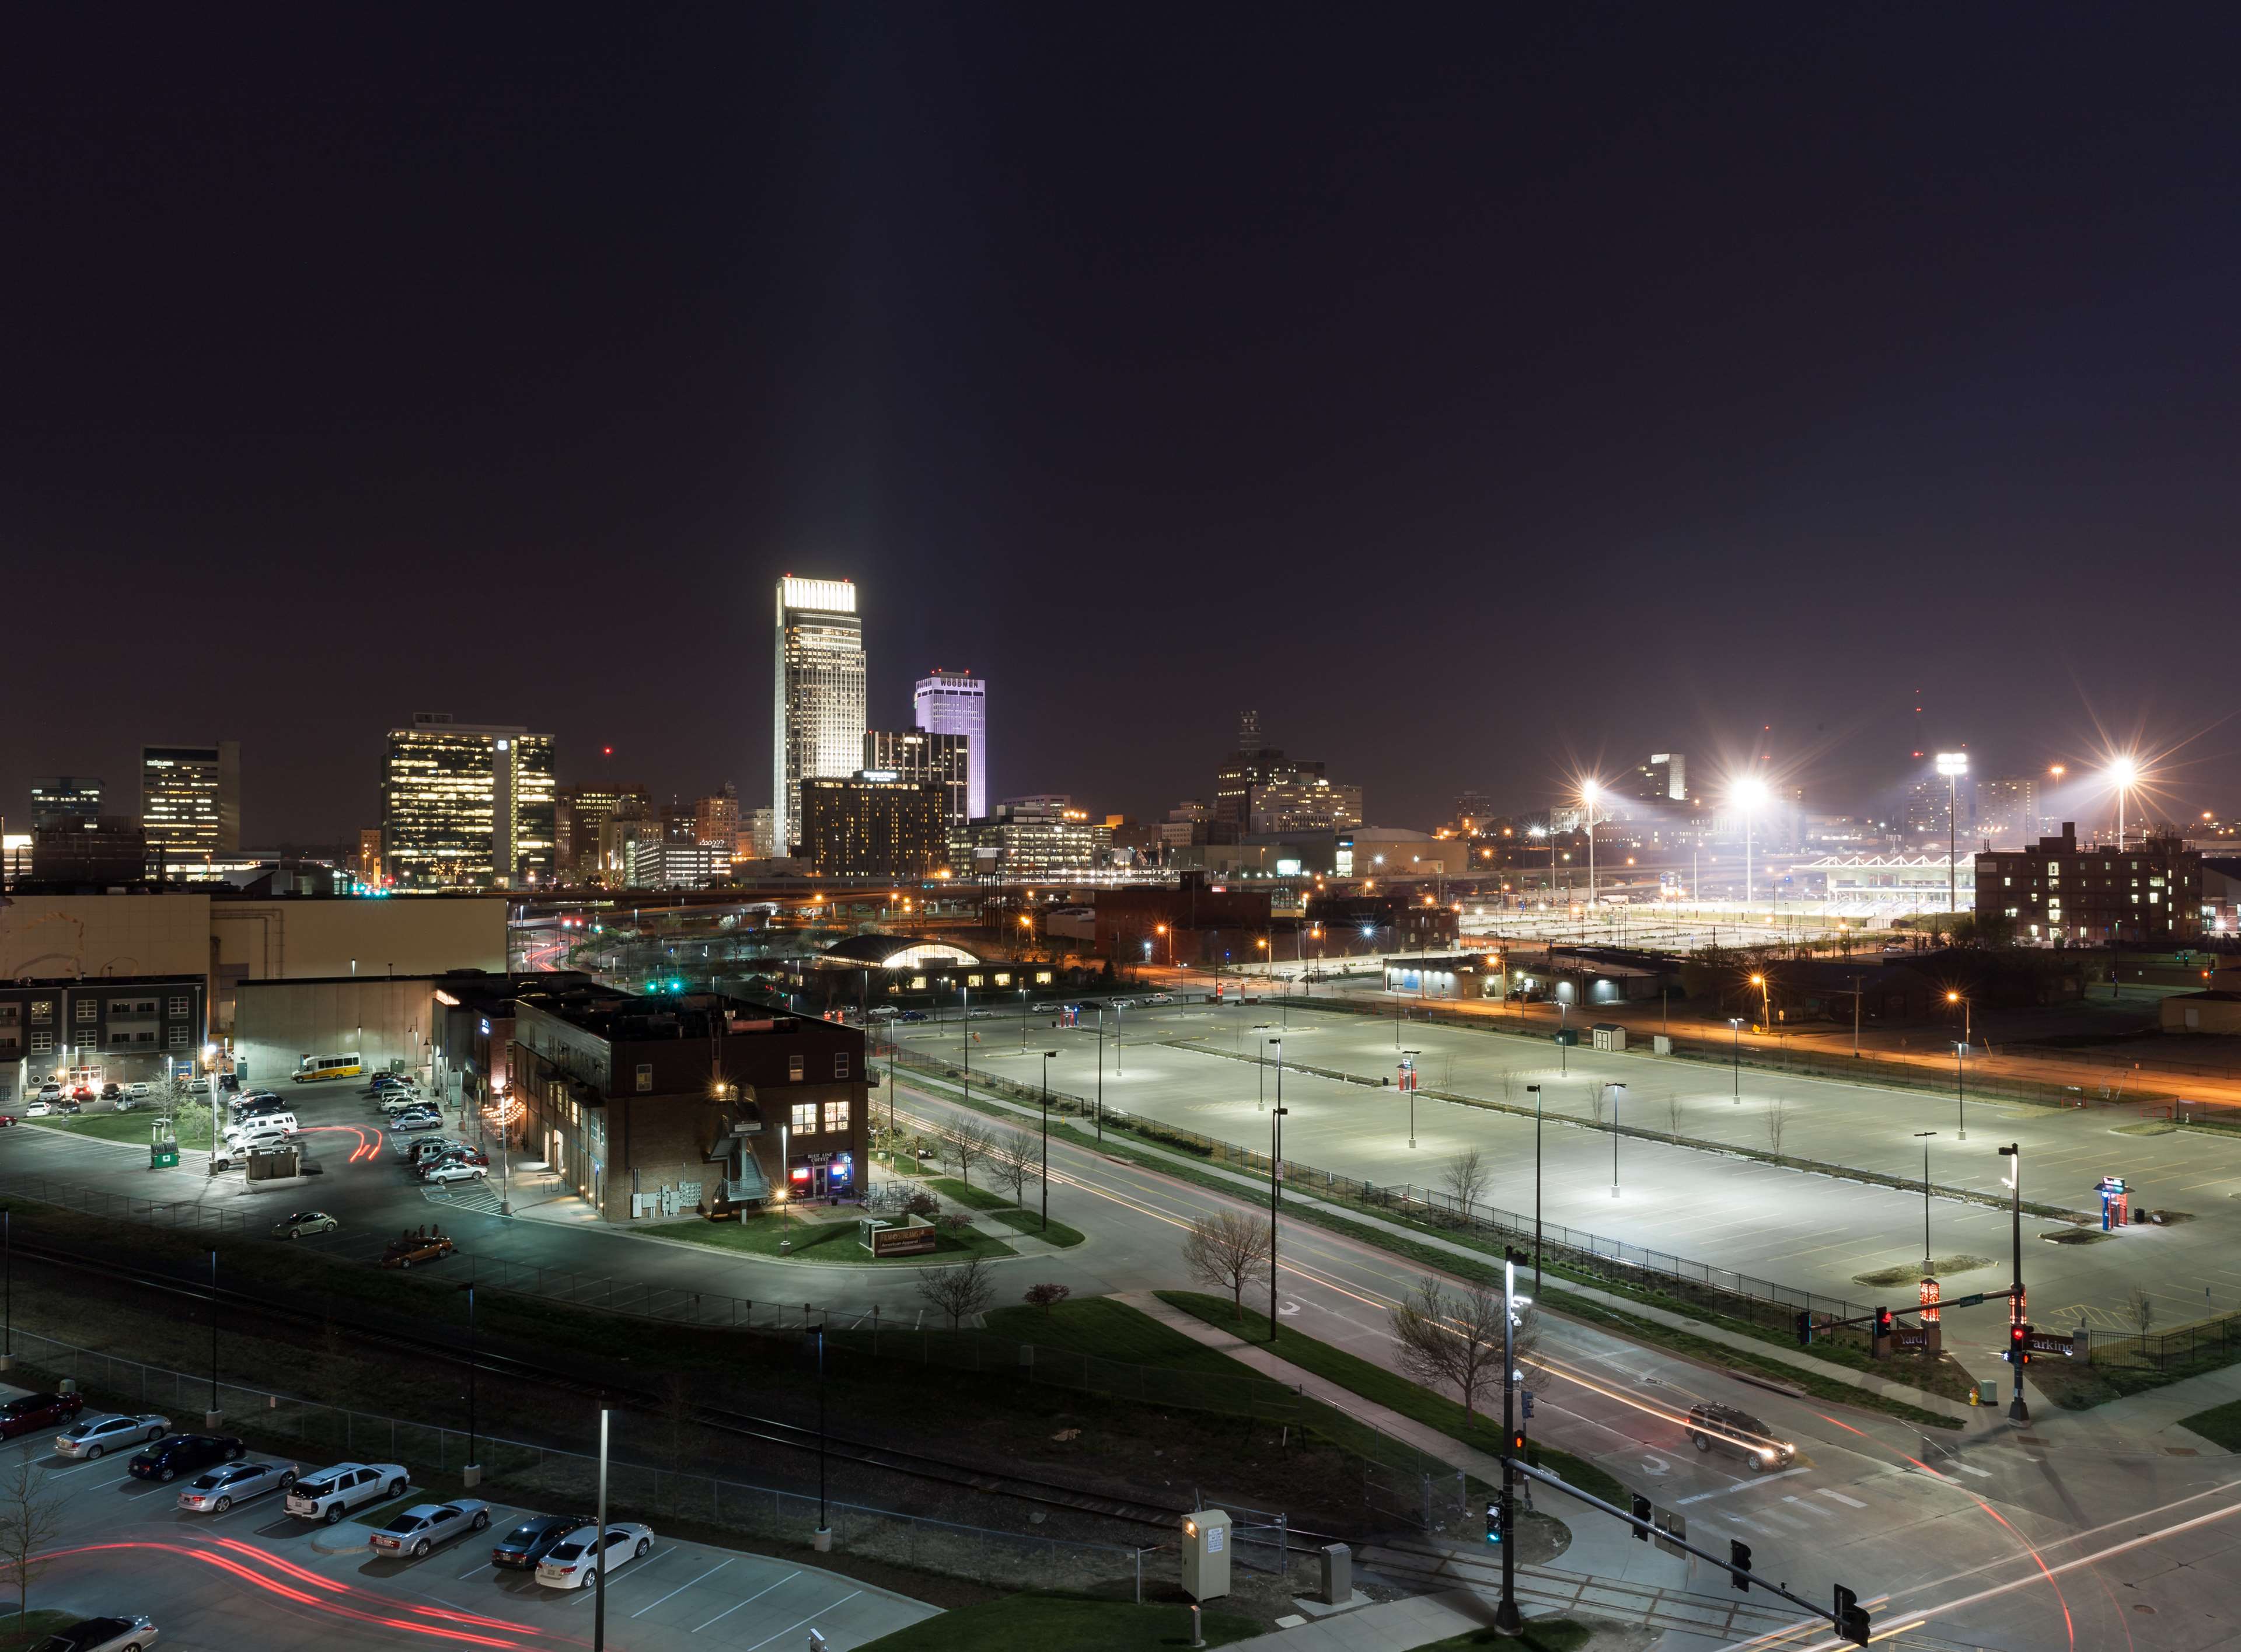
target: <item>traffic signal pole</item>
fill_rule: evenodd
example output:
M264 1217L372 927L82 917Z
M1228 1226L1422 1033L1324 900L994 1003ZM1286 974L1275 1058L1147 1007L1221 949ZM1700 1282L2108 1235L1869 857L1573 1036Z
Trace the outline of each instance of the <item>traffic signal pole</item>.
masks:
M2012 1281L2010 1301L2011 1328L2024 1326L2027 1317L2021 1262L2022 1253L2020 1215L2021 1159L2019 1144L2012 1143L1999 1148L2000 1156L2011 1160L2011 1174L2008 1180L2011 1189ZM2030 1415L2024 1396L2024 1347L2011 1328L2010 1338L2013 1365L2013 1391L2009 1414L2011 1421L2027 1422Z
M1502 1390L1504 1440L1509 1444L1503 1455L1503 1473L1499 1510L1502 1557L1502 1590L1495 1619L1496 1630L1508 1637L1521 1634L1523 1621L1515 1597L1515 1558L1516 1539L1514 1520L1516 1457L1522 1447L1515 1415L1517 1368L1514 1351L1516 1253L1505 1247L1505 1284Z
M1851 1592L1838 1586L1831 1607L1818 1606L1764 1579L1748 1567L1736 1565L1667 1532L1658 1531L1652 1523L1577 1488L1554 1474L1511 1456L1504 1456L1506 1484L1514 1474L1528 1476L1629 1525L1641 1535L1705 1561L1728 1575L1736 1588L1746 1593L1753 1583L1814 1616L1828 1620L1841 1637L1856 1644L1867 1644L1869 1615L1856 1606ZM1736 1552L1748 1559L1749 1548L1738 1544Z

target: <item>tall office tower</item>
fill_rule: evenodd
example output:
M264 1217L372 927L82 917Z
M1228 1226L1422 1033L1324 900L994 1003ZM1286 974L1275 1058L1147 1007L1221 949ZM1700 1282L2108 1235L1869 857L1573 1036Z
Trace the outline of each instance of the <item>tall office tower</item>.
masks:
M1257 711L1241 713L1238 748L1224 759L1215 777L1214 825L1234 833L1249 830L1254 789L1274 782L1281 775L1309 783L1325 775L1323 762L1288 761L1282 750L1268 746L1262 738ZM1215 841L1235 841L1234 837Z
M1636 770L1626 790L1635 800L1661 803L1687 799L1684 753L1655 753Z
M380 887L383 873L382 835L379 828L361 828L358 833L358 846L354 870L358 881L368 888Z
M518 726L461 725L446 713L416 713L411 726L389 732L385 778L385 848L391 876L400 888L518 887L552 882L555 872L554 738Z
M917 731L905 732L869 730L865 736L862 768L869 772L891 774L900 780L920 784L933 783L942 786L945 819L949 825L961 825L972 819L970 806L972 744L970 736Z
M141 766L141 814L149 852L171 857L236 853L240 848L239 742L228 740L211 746L144 746Z
M967 671L955 672L937 667L928 678L918 681L913 692L916 726L927 732L964 736L969 742L966 808L969 819L986 818L988 809L987 775L987 684Z
M31 825L34 831L72 820L90 821L99 819L103 786L99 777L61 776L33 779L30 788Z
M861 630L853 581L798 579L787 574L777 584L773 715L773 827L777 854L786 855L800 833L800 784L806 778L846 778L860 770L866 722L866 677Z

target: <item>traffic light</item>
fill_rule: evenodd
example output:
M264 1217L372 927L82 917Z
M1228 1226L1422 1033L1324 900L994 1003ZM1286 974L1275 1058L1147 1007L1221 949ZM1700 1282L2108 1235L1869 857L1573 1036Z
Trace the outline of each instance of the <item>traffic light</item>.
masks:
M1750 1586L1749 1575L1751 1568L1752 1551L1749 1546L1737 1540L1731 1540L1730 1548L1731 1586L1738 1591L1748 1593Z
M1534 1395L1529 1389L1522 1390L1522 1416L1529 1421L1534 1417Z
M1797 1312L1795 1317L1795 1328L1797 1342L1802 1347L1810 1346L1812 1339L1812 1322L1810 1310Z
M1522 1426L1512 1428L1509 1437L1510 1455L1522 1459L1526 1451L1526 1436Z
M1633 1535L1639 1541L1649 1542L1650 1534L1648 1528L1652 1517L1652 1503L1646 1495L1636 1494L1631 1497L1632 1514L1637 1524L1633 1528Z
M1892 1312L1886 1308L1879 1307L1875 1309L1872 1334L1878 1339L1889 1338L1893 1334L1894 1321Z
M2016 1322L2010 1325L2010 1362L2019 1366L2029 1363L2028 1339L2033 1329L2028 1323Z
M1497 1500L1489 1500L1486 1506L1486 1541L1490 1545L1499 1546L1503 1542L1500 1503Z
M1842 1585L1836 1585L1834 1590L1835 1609L1832 1620L1840 1640L1863 1647L1869 1644L1870 1622L1869 1612L1858 1606L1855 1592Z

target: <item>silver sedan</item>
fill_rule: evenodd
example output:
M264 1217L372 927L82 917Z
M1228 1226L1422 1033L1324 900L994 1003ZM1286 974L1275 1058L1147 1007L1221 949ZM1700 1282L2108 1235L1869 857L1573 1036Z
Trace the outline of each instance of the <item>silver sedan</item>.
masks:
M38 1643L37 1652L143 1652L157 1639L158 1631L151 1619L144 1615L124 1617L105 1617L84 1620L52 1634Z
M178 1496L177 1507L189 1511L224 1514L238 1502L276 1490L285 1491L298 1477L294 1465L267 1462L238 1462L215 1468L197 1477Z
M463 1499L446 1503L416 1505L399 1513L371 1535L371 1547L379 1553L425 1557L434 1547L469 1530L484 1530L490 1522L489 1505L480 1500Z
M94 1460L114 1449L129 1448L155 1442L171 1432L171 1420L158 1414L104 1414L84 1416L54 1438L51 1448L58 1456Z

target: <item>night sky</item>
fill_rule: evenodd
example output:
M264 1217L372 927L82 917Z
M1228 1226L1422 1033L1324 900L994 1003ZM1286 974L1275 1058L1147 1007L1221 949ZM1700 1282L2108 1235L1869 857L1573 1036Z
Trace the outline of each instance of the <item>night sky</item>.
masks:
M1429 826L1467 785L1530 806L1578 769L1678 746L1698 775L1760 741L1832 807L1885 798L1922 741L1968 744L1982 773L2090 761L2101 732L2183 749L2173 805L2224 808L2241 692L2224 660L2236 557L2237 13L2042 9L1340 9L827 6L43 10L16 17L3 90L0 545L13 636L0 809L19 830L33 774L98 772L129 811L142 741L242 739L248 839L333 841L378 820L382 732L420 708L557 732L564 780L630 778L688 797L733 778L749 806L768 800L772 582L781 572L856 579L866 621L874 724L907 726L910 682L937 663L990 679L993 795L1050 790L1138 816L1204 793L1248 705L1274 742L1363 786L1377 823Z

